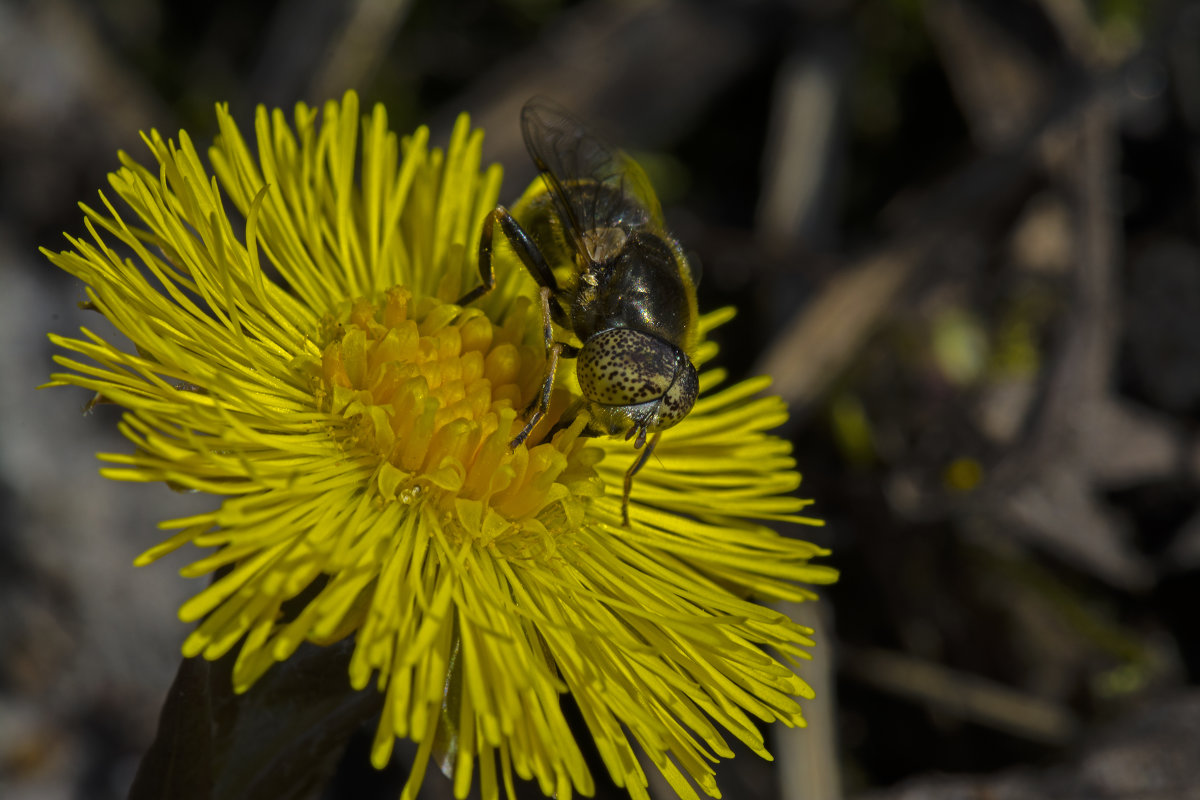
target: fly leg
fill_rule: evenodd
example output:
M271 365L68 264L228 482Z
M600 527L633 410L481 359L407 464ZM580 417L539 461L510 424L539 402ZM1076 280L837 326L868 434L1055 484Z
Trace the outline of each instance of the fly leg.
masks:
M510 448L515 448L522 444L548 411L559 359L577 356L578 348L553 340L552 321L567 326L567 315L556 296L561 292L552 270L534 241L511 213L503 206L498 206L485 217L481 232L478 253L478 265L482 284L469 291L458 300L457 305L466 306L495 288L495 273L493 263L494 231L497 225L527 270L540 287L544 339L548 361L540 393L525 410L526 423L510 444Z
M559 358L570 358L578 354L578 349L571 345L555 341L553 337L551 303L552 287L543 286L540 291L541 304L543 315L543 331L545 344L549 359L539 395L530 406L533 410L523 428L511 442L510 447L515 448L524 442L534 428L542 419L548 411L558 366Z
M550 429L543 438L543 441L550 441L557 433L570 427L584 409L586 405L585 401L581 398L576 398L563 412L561 416ZM572 357L573 353L563 352L562 357ZM591 435L585 431L581 435L586 436Z
M493 264L493 244L494 230L497 225L530 274L539 285L557 296L559 289L554 275L541 252L526 231L504 206L497 206L485 219L482 228L478 251L478 267L482 283L459 298L457 305L466 306L492 290L495 285L495 274ZM562 308L556 300L554 309L556 322L566 322Z
M660 439L662 434L658 432L653 435L638 457L625 474L622 504L622 511L623 527L630 528L629 504L634 476L641 470L649 459Z

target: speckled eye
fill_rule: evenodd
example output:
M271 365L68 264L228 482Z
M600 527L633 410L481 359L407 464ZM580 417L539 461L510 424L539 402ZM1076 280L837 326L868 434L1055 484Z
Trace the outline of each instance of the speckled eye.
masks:
M655 418L649 426L649 431L654 432L672 427L683 419L691 410L697 398L698 392L698 378L694 367L687 358L683 357L681 367L675 379L662 399Z
M578 378L584 396L593 402L611 406L624 406L637 405L656 400L666 395L674 380L679 359L687 360L675 346L657 337L638 331L622 328L614 328L592 336L585 343L578 357Z

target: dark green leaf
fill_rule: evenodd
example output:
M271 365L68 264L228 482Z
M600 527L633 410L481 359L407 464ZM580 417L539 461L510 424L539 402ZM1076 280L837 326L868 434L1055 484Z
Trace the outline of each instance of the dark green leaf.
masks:
M350 734L378 714L383 696L372 687L356 693L349 687L347 666L353 647L352 639L330 647L302 646L290 659L272 668L244 695L233 694L231 678L232 655L213 663L198 659L185 659L165 702L156 738L141 764L130 793L130 800L232 800L270 797L274 800L302 800L317 794L333 770Z

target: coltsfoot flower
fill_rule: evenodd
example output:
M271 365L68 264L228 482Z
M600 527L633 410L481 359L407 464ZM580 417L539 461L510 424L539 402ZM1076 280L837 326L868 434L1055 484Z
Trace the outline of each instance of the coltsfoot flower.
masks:
M452 763L457 797L465 797L477 768L485 799L511 789L513 773L562 798L593 792L593 779L561 709L561 695L571 692L607 770L635 798L649 797L635 744L684 797L719 794L711 764L731 754L728 735L769 758L755 720L804 725L798 700L812 692L785 662L806 658L810 631L754 600L814 600L806 584L830 583L834 570L809 563L822 549L772 532L762 521L807 522L788 443L767 433L786 418L780 399L760 396L765 378L721 388L721 370L702 370L700 399L637 477L629 528L621 523L621 484L633 452L624 440L581 437L583 418L545 437L577 388L564 374L547 422L513 452L507 448L542 380L545 359L535 287L508 249L497 250L498 288L471 308L452 304L473 277L480 224L498 200L500 169L481 169L481 133L460 117L445 151L429 147L426 128L400 140L389 128L382 106L362 116L353 92L320 111L299 104L293 119L259 108L251 148L223 106L208 172L187 134L169 142L153 131L144 137L156 164L148 169L124 153L109 182L122 207L101 194L100 208L84 207L87 236L68 237L72 250L46 255L87 285L87 302L135 345L127 351L84 328L80 337L50 336L65 351L50 385L77 385L127 409L120 426L134 452L100 454L110 479L166 483L225 497L214 511L161 523L174 534L136 559L142 566L186 544L213 550L182 570L188 576L219 575L180 608L181 620L197 623L183 654L216 659L238 647L232 680L240 692L305 642L325 644L356 637L348 683L358 689L374 682L386 697L371 756L377 767L388 763L396 736L421 744L405 796L414 797L448 708L458 740ZM731 315L721 310L701 318L702 336ZM461 692L443 706L452 663ZM304 593L303 607L285 616L282 605ZM716 354L709 342L697 352L698 367Z

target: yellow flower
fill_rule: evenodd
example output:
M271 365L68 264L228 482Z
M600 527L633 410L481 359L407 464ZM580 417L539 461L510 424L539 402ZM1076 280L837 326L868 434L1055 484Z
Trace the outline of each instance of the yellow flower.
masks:
M684 797L717 793L711 762L731 755L727 734L768 758L754 720L804 724L797 698L812 693L784 662L806 657L810 631L751 599L814 600L802 583L828 583L836 573L808 561L824 551L761 526L760 520L806 521L788 443L766 433L786 418L781 400L760 396L765 378L719 389L721 370L702 372L700 398L689 417L667 433L634 485L631 528L621 525L621 484L635 453L624 440L581 437L582 418L544 442L545 426L510 453L522 410L539 389L545 358L535 286L507 248L497 253L498 288L470 309L451 302L478 279L475 248L482 219L498 200L500 169L481 169L481 134L460 117L445 151L429 148L427 129L398 140L379 105L362 117L351 92L320 112L299 104L291 126L282 111L256 113L253 151L223 106L208 173L186 133L174 144L154 132L144 137L157 165L149 170L125 155L109 182L128 212L101 196L102 209L85 208L87 237L68 237L73 251L46 254L56 265L85 281L91 306L136 345L131 351L83 329L81 338L50 337L66 351L50 384L81 386L126 409L120 429L135 446L133 454L100 454L110 479L159 482L225 497L214 511L162 523L175 534L136 559L142 566L188 543L213 550L182 570L188 577L221 574L180 609L181 620L199 622L182 649L213 660L239 646L233 681L241 692L305 641L324 644L356 636L348 683L359 689L374 681L386 695L371 760L383 767L398 735L421 743L405 797L414 797L445 713L459 740L453 763L456 796L465 797L477 767L485 799L511 788L513 772L560 798L592 793L593 780L561 710L561 694L572 693L607 769L635 797L648 797L634 742ZM442 707L452 663L461 692ZM701 319L702 335L731 316L719 311ZM305 605L287 617L280 606L303 592ZM710 361L717 348L705 342L696 362ZM557 395L573 391L566 374Z

